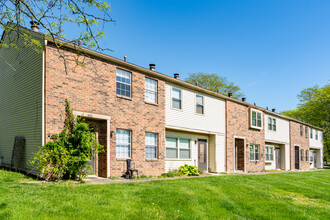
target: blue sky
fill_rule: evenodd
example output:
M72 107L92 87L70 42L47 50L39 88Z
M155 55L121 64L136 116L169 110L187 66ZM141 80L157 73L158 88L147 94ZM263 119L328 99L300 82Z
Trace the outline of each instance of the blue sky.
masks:
M120 58L128 55L128 61L146 67L151 63L155 63L157 71L171 76L176 72L180 73L180 79L184 79L188 73L197 72L216 73L226 77L241 87L250 103L256 102L258 106L274 108L278 111L295 108L298 103L297 94L303 89L317 84L322 86L330 81L330 1L278 0L246 1L226 0L228 1L170 0L111 0L112 16L117 23L107 25L105 30L106 36L100 45L114 50L110 55Z

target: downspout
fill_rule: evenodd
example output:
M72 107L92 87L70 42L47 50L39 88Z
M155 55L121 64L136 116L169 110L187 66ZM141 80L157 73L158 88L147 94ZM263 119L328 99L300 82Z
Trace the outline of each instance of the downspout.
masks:
M46 67L45 57L47 42L47 40L45 40L44 43L44 50L42 56L42 145L46 144L45 143L45 65Z

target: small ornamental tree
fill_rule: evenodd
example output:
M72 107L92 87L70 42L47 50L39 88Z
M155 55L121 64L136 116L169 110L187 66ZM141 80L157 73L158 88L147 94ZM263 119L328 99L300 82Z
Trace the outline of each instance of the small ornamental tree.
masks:
M30 163L37 168L46 181L54 181L62 179L69 179L80 180L87 175L87 171L90 166L87 162L92 159L94 153L102 152L103 146L98 143L94 132L90 132L89 125L83 122L83 120L79 117L74 117L69 103L66 99L66 116L64 129L62 131L59 135L52 135L52 140L40 148L33 160Z

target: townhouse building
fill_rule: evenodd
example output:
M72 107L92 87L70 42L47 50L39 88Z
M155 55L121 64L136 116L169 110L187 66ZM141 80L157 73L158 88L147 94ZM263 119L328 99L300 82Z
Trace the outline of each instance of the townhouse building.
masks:
M322 168L323 148L322 129L231 97L204 89L180 80L178 74L172 77L156 72L154 63L147 69L122 60L84 48L80 49L87 56L78 57L75 45L65 43L59 50L55 45L54 40L37 32L30 32L45 48L43 52L39 53L29 47L24 46L22 39L18 39L19 50L0 48L0 55L6 58L10 65L0 59L0 119L2 125L0 129L0 159L5 164L10 164L15 137L22 136L26 139L20 162L20 168L28 172L35 172L28 162L43 144L50 140L50 135L58 133L62 130L65 117L65 98L69 101L75 115L83 117L96 134L99 141L104 147L104 152L96 155L91 164L93 169L91 174L103 177L120 176L126 171L126 160L131 159L133 168L146 175L159 175L172 169L176 169L185 164L194 165L206 172L253 172L277 169L288 170L306 170L312 168ZM82 68L74 60L84 58L87 66ZM59 52L67 58L65 63L59 57ZM2 40L6 42L9 33L4 33Z

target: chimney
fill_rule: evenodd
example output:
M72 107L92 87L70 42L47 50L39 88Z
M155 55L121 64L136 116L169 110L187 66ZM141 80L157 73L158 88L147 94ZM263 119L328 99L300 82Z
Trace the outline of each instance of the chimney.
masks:
M256 106L256 103L254 101L254 106Z
M232 97L232 93L228 93L228 97Z
M266 107L266 110L268 110L268 107Z
M124 56L124 61L127 62L127 56Z
M198 86L198 82L196 81L195 80L195 85Z
M32 21L30 22L31 26L31 29L36 32L39 32L39 23L36 21Z
M220 92L218 88L216 91L218 94Z
M174 77L175 79L179 79L179 73L174 73Z
M273 107L272 112L275 112L276 109L274 108Z
M149 64L149 68L151 71L155 71L155 66L157 65L153 64Z
M244 98L243 96L242 101L245 102L246 100L245 96Z

